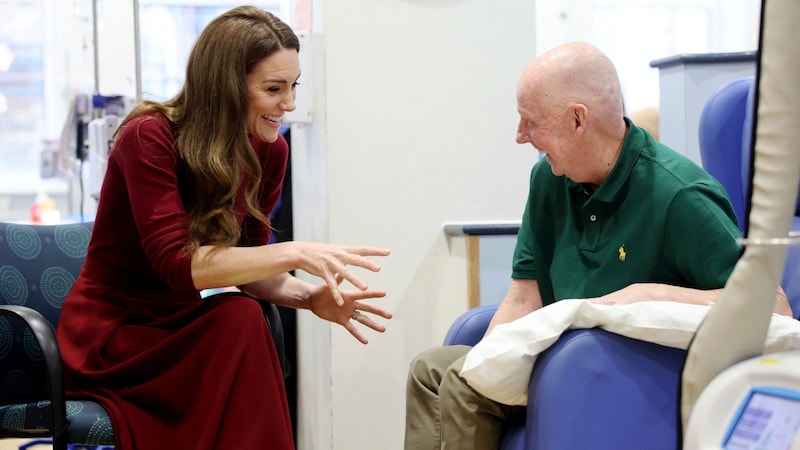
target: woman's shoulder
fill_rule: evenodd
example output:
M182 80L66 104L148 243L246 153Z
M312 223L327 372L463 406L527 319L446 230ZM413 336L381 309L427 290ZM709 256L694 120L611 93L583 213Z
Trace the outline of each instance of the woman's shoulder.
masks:
M127 119L120 128L115 138L114 144L109 156L112 159L126 160L130 158L141 159L168 157L174 158L176 151L176 140L174 131L169 121L163 114L155 112L147 112Z
M137 135L145 134L148 135L159 135L173 137L174 133L172 125L164 114L154 111L139 114L126 120L120 128L120 138L124 135L133 133Z

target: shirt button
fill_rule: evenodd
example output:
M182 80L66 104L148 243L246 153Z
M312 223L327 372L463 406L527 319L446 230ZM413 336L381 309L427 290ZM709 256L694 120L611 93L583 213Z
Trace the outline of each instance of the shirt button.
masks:
M596 215L592 214L591 216L590 214L590 218L589 216L590 221L595 222L597 219Z

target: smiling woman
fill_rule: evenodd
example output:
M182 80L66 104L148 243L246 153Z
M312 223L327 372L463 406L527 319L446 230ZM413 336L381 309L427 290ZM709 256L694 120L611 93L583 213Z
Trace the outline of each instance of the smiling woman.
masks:
M300 69L298 52L291 49L284 49L258 63L246 78L249 105L248 118L248 133L266 142L274 142L278 137L284 113L294 111L295 107L296 88L300 74Z
M348 265L378 272L381 267L368 257L389 255L388 249L295 241L269 244L272 230L268 216L276 208L287 167L289 146L279 131L284 114L295 109L295 87L300 74L298 37L278 17L257 7L243 5L219 15L201 32L189 56L184 85L176 96L165 102L142 101L124 118L111 149L86 262L62 308L57 336L64 365L65 386L70 396L97 399L110 414L117 450L135 448L155 449L294 449L294 443L282 368L270 326L272 305L310 310L320 318L340 324L362 343L368 343L359 326L381 332L386 329L372 318L391 318L390 312L362 300L383 297L386 292L369 289ZM292 277L296 269L321 279L321 286ZM238 286L237 290L201 298L201 290ZM342 288L344 280L357 289Z

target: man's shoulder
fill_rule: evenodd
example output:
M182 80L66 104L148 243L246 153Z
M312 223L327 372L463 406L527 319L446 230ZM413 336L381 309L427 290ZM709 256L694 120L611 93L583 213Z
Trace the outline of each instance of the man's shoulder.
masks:
M671 180L675 182L675 186L683 186L698 183L703 183L714 182L713 177L697 164L686 156L667 146L653 139L652 143L643 149L640 158L640 163L638 169L646 171L648 177L656 177L667 181Z

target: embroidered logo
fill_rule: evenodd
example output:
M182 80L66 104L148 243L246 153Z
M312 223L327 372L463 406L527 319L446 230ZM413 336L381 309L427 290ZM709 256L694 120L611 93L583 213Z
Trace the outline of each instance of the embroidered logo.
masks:
M624 243L623 245L619 247L618 252L619 256L619 260L624 262L626 259L627 254L626 253L624 247Z

